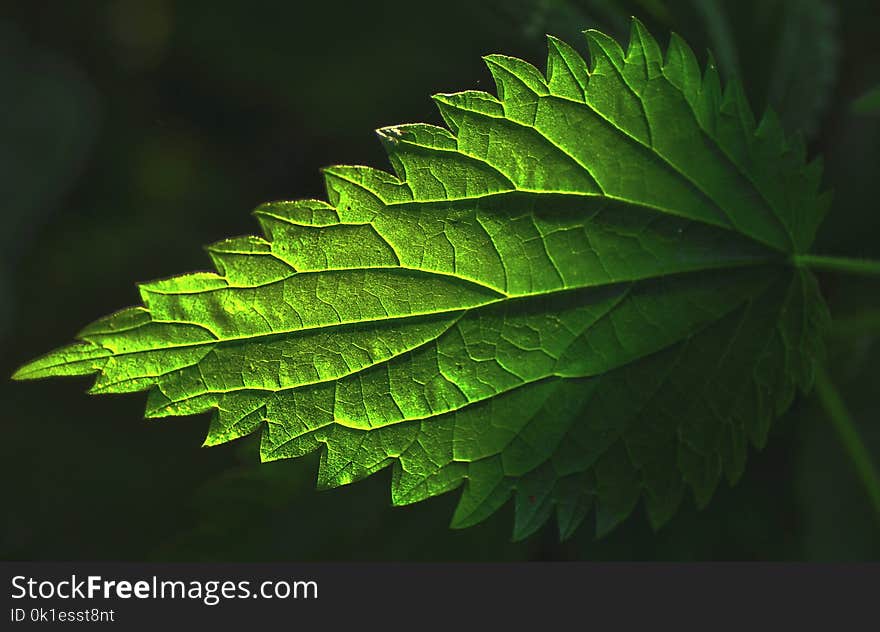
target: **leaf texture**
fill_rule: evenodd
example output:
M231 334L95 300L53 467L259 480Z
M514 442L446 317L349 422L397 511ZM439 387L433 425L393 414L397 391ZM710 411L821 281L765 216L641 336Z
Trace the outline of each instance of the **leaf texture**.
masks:
M809 389L828 314L811 273L792 265L792 255L807 251L829 200L820 190L821 165L806 162L801 142L787 139L771 112L756 124L737 83L723 88L713 63L702 72L690 48L674 35L666 53L636 20L628 50L597 31L587 31L591 63L558 39L550 38L546 75L516 57L486 56L498 95L472 91L434 96L447 128L420 123L379 129L395 173L359 166L335 166L325 170L328 199L267 203L254 211L264 236L232 238L207 248L217 269L140 285L143 306L122 310L85 328L74 343L21 367L15 378L97 374L92 393L148 392L148 418L215 411L205 443L213 446L260 430L262 459L293 458L321 449L318 487L345 485L392 465L391 501L400 506L463 487L452 526L477 524L514 497L514 538L527 537L555 514L561 537L568 537L592 510L601 535L629 515L641 498L654 527L672 517L689 487L699 505L707 503L722 476L734 482L745 467L748 443L763 446L771 420L788 407L797 389Z

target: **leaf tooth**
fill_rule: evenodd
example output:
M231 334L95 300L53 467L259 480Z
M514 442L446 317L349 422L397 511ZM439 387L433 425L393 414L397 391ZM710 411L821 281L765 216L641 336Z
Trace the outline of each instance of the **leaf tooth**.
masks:
M74 343L55 350L21 366L13 375L12 379L18 381L40 379L48 377L64 376L88 375L99 371L106 362L111 352L98 345L90 343Z
M727 112L736 117L743 129L746 139L750 141L756 130L756 122L741 82L738 78L733 78L727 84L723 94L721 108L722 111Z
M446 128L424 123L413 123L379 128L376 132L382 141L391 144L400 141L407 141L428 147L450 150L457 150L457 144L455 136Z
M486 64L495 79L499 94L502 101L506 98L503 93L506 89L510 90L512 85L509 78L514 78L520 84L537 94L548 94L546 80L543 74L531 64L519 58L498 54L491 54L483 57Z
M563 41L551 35L547 35L548 46L547 81L550 92L573 100L584 101L589 78L589 70L583 57L569 45Z
M270 243L261 237L248 235L223 239L205 246L205 250L211 253L223 253L249 255L256 255L268 253L271 249Z
M227 280L215 272L194 272L151 281L139 283L138 288L142 299L146 307L150 309L150 300L153 296L191 294L225 288L229 285Z
M246 287L255 287L283 279L296 272L294 268L274 255L271 244L262 238L254 236L245 236L218 241L205 248L219 274L227 279L231 285Z
M649 490L645 490L643 496L645 509L650 523L653 530L658 530L666 524L675 514L678 510L684 497L684 484L679 484L670 489L663 491L668 492L661 495L653 493Z
M173 400L164 393L158 385L148 391L145 412L145 418L150 419L172 416L184 416L198 414L210 411L216 407L219 395L212 393L203 393L194 397L188 397L177 401Z
M232 441L250 434L260 429L263 424L266 413L264 397L255 395L256 405L245 395L238 394L234 398L224 396L212 415L208 431L201 447L211 447Z
M485 182L484 188L494 193L516 189L566 191L590 194L599 194L599 187L588 171L584 170L575 158L558 147L552 140L531 126L513 122L493 111L493 103L483 108L483 101L473 105L471 99L452 98L442 105L450 117L457 117L463 124L458 136L458 144L462 152L480 163L479 167L483 170L483 164L490 165L491 173L482 172L477 182Z
M364 442L375 440L372 432L351 429L336 425L331 428L320 458L316 485L317 489L329 489L357 482L391 465L394 459L381 451L364 446ZM358 445L355 450L350 450L349 445Z
M698 509L704 508L712 497L721 479L722 465L720 456L716 451L712 453L700 453L685 442L680 442L678 455L680 468L685 474L685 480L693 492L695 501Z
M135 329L151 322L150 312L143 307L137 306L123 309L101 318L88 325L77 334L76 338L88 340L93 337L104 335L114 335Z
M612 506L605 505L601 501L597 501L595 506L594 515L594 522L595 538L600 539L612 531L627 517L629 512L624 514Z
M458 148L455 139L449 131L442 128L425 124L411 124L381 128L375 131L385 149L396 176L410 188L415 199L441 199L445 197L446 183L433 175L431 160L413 150L414 146L427 149L453 151Z
M702 81L700 67L693 50L677 33L672 32L663 71L667 79L682 92L693 109L697 106Z
M270 412L260 434L260 463L265 463L277 460L292 458L298 458L314 452L324 447L324 437L327 432L326 428L304 433L293 438L289 437L289 432L285 429L283 438L275 436L282 432L276 429L280 424L272 421L271 412Z
M612 38L597 30L591 29L584 32L587 40L591 63L589 67L590 74L594 74L597 72L603 72L603 65L607 63L618 69L622 69L624 65L625 55L623 50L617 42Z
M595 464L597 497L596 502L595 522L596 536L600 538L607 534L632 513L638 503L641 493L641 481L639 472L633 465L622 441L618 441L601 456Z
M432 96L443 119L453 133L457 135L460 130L463 112L480 112L490 116L499 117L504 117L504 107L495 96L483 91L469 90L455 93L440 93Z
M323 440L326 446L321 458L318 476L318 486L324 488L335 487L356 482L392 465L399 471L399 459L418 438L421 429L416 425L400 425L367 429L358 429L340 425L337 419L335 424L329 428ZM434 491L431 495L447 491L449 487L439 491ZM400 475L392 472L392 478Z
M337 165L323 169L325 184L330 202L336 208L340 218L348 222L368 222L383 210L386 204L413 200L412 192L407 185L391 174L374 168L359 166Z
M494 79L500 100L504 107L505 116L515 121L533 126L536 116L539 96L550 94L545 78L535 67L519 59L502 55L487 55L484 59Z
M547 464L522 477L516 486L516 491L514 495L514 523L512 535L512 541L521 541L536 532L547 522L554 510L555 506L553 495L556 479L556 475L551 465Z
M114 381L104 380L106 373L101 372L95 382L86 392L91 395L136 393L145 390L155 383L155 378L149 377L133 377L126 379Z
M196 365L213 349L212 345L196 345L179 347L168 353L168 349L150 348L142 342L140 346L131 343L126 347L125 336L100 338L96 342L103 344L107 349L117 354L107 359L89 393L122 393L142 391L168 378L175 380L184 374L182 370ZM126 349L127 352L119 353L120 349Z
M219 395L203 445L209 447L245 436L257 430L267 417L267 404L268 397L265 391L249 390L243 390Z
M646 79L652 79L661 75L663 62L663 56L662 51L658 43L641 21L633 17L631 23L631 30L629 46L626 55L626 63L630 65L637 64L641 69Z
M467 480L451 521L450 527L457 529L475 525L484 520L501 508L510 497L512 489L512 482L505 477L500 457L496 456L468 463L468 471Z
M757 127L756 136L770 146L775 147L781 147L785 145L785 136L783 127L780 119L778 115L772 107L768 107L764 112L760 122Z
M557 526L561 542L573 536L593 507L595 491L595 479L592 470L587 470L583 473L566 476L558 481L554 490Z
M395 507L419 502L428 498L449 492L460 486L466 476L468 467L466 463L452 460L451 452L446 458L439 459L425 450L422 441L424 434L420 429L418 438L412 442L395 461L392 474L391 493L392 503Z
M712 52L708 51L708 59L704 73L701 88L702 107L697 110L698 119L701 126L713 137L717 137L718 131L718 114L720 110L722 98L721 82L716 62Z
M407 183L417 199L430 200L459 199L486 195L514 188L513 181L497 167L490 164L485 158L460 151L455 137L446 129L428 125L414 124L381 130L383 142L396 171L401 174L408 174Z
M324 227L340 224L340 219L335 207L326 202L319 200L306 199L293 201L278 201L261 204L252 213L260 224L267 239L273 241L272 227L279 222L317 227Z

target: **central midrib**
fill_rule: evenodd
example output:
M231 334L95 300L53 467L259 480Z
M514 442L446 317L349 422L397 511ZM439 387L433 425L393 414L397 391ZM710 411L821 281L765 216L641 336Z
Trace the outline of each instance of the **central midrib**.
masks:
M782 257L768 256L747 258L736 261L727 261L720 265L706 266L669 273L616 281L594 285L562 288L545 292L502 296L465 307L451 307L447 309L365 320L350 321L322 324L281 331L266 332L248 335L154 347L117 353L86 337L83 339L107 350L115 357L164 350L205 346L226 345L270 340L274 338L282 338L302 333L342 327L362 327L371 323L386 323L426 317L462 314L508 302L527 301L531 299L559 296L570 293L614 287L620 285L637 283L665 278L695 274L702 272L730 270L765 265L783 265L785 261ZM155 319L126 331L133 331L150 323L171 324L198 324L184 322L177 320L161 320Z

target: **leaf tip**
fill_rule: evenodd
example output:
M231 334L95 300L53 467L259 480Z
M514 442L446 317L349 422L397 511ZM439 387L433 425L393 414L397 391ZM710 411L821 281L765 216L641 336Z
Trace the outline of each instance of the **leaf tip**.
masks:
M213 435L209 433L205 438L199 448L209 448L214 447L223 443L227 441L225 438L219 437ZM263 462L262 455L261 456L260 461Z
M553 35L548 33L549 34L545 34L545 37L549 46L552 46L558 49L563 47L563 42L557 37Z
M111 352L101 346L86 342L81 342L62 347L28 362L18 368L10 378L15 381L35 380L50 377L88 375L100 371Z
M10 379L14 381L24 381L32 379L36 379L29 375L32 371L32 365L35 363L32 361L24 364L14 371Z
M635 15L629 15L630 23L631 33L635 33L637 32L644 33L648 33L648 30L644 23Z

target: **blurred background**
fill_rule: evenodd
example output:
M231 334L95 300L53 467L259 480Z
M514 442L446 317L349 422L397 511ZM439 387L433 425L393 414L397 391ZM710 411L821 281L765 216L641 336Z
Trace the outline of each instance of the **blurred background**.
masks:
M880 214L875 187L880 173L880 117L851 104L880 81L880 5L874 0L549 0L334 2L118 0L94 1L4 0L0 13L0 201L0 458L5 483L0 519L0 558L32 560L458 560L663 559L880 560L880 525L857 476L814 396L801 398L776 425L766 450L752 454L744 478L732 489L723 484L707 509L698 512L690 499L668 525L654 534L640 510L609 536L596 541L589 525L561 544L552 523L525 542L510 543L511 506L475 528L448 530L457 492L406 508L390 508L389 471L337 490L314 492L317 457L260 465L254 437L211 449L200 448L209 416L143 421L144 394L89 398L86 379L15 383L7 379L21 363L71 340L80 327L103 315L139 301L134 283L210 266L201 244L258 230L248 210L271 199L324 197L319 168L336 162L389 166L371 130L390 123L441 122L428 97L433 92L494 88L479 56L500 51L544 66L544 33L555 33L585 52L581 29L598 28L626 41L629 15L638 15L664 44L671 29L683 34L702 58L710 47L726 76L742 75L754 110L773 104L789 129L804 129L811 152L824 154L835 201L814 251L819 253L880 258ZM820 280L837 322L830 336L830 370L876 461L880 461L880 281L822 274Z

